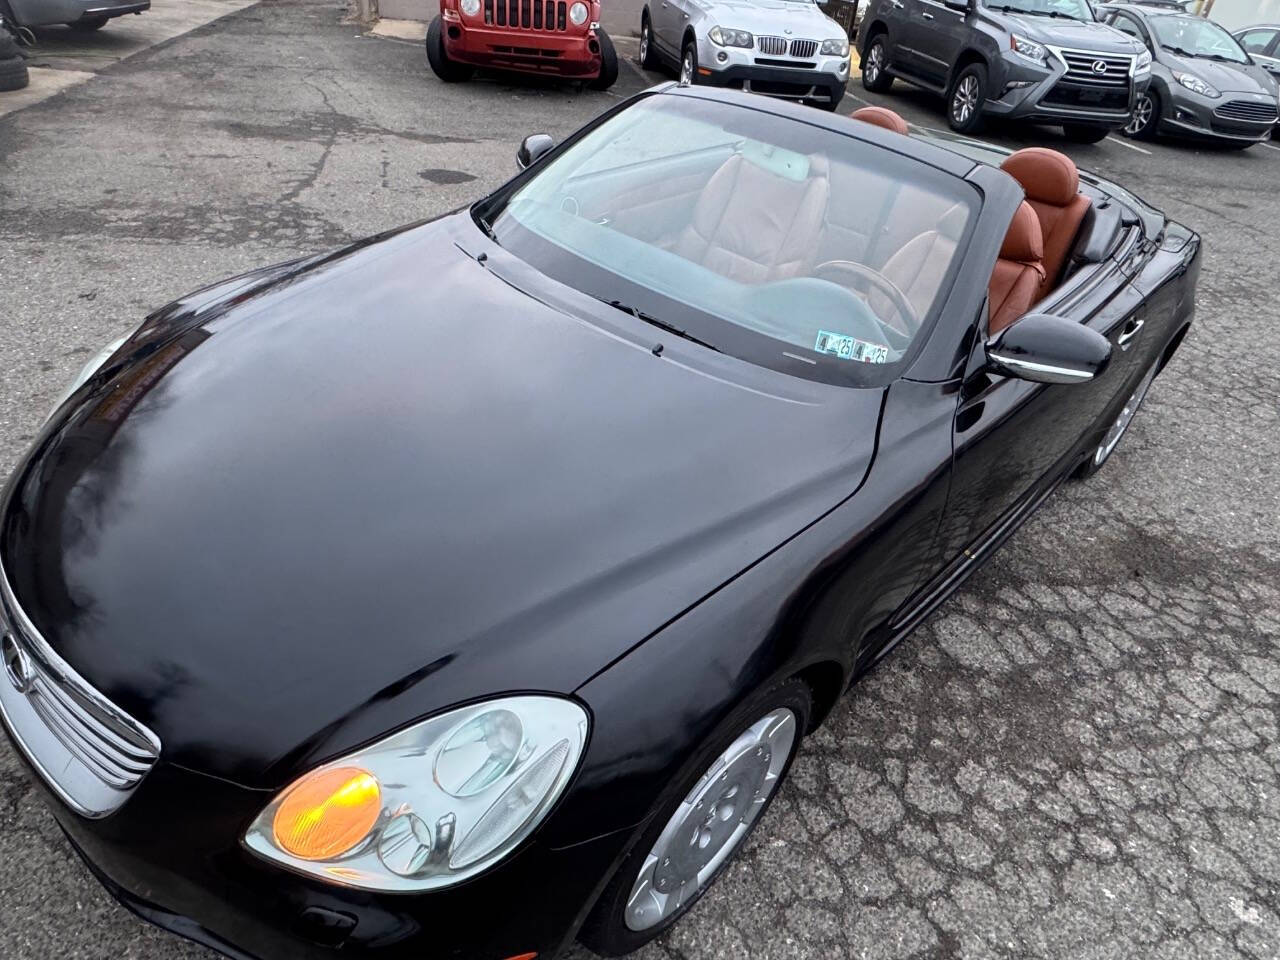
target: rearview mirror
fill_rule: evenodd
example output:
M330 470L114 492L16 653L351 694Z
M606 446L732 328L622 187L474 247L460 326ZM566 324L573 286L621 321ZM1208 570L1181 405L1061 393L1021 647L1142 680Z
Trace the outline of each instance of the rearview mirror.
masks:
M520 170L526 169L554 147L555 143L552 137L546 134L532 134L523 140L517 154L517 164Z
M1069 319L1047 314L1029 314L1012 323L985 347L988 364L1000 373L1022 380L1046 383L1080 383L1092 380L1104 371L1111 358L1111 344L1105 337L1088 327Z

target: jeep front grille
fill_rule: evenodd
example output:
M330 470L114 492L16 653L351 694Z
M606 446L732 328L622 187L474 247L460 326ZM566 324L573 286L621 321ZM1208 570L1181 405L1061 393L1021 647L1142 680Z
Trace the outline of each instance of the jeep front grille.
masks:
M486 24L522 29L553 31L565 31L567 27L567 3L563 0L484 0L484 19Z

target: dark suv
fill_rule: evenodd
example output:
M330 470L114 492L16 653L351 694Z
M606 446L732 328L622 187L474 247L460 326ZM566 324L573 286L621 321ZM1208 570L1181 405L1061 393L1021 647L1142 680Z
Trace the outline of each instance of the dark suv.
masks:
M1129 121L1137 96L1151 80L1151 55L1141 43L1096 20L1088 0L1012 0L991 3L986 0L872 0L860 25L858 40L865 89L875 92L887 91L896 77L946 96L949 126L962 133L974 133L986 115L1061 125L1068 139L1095 143Z

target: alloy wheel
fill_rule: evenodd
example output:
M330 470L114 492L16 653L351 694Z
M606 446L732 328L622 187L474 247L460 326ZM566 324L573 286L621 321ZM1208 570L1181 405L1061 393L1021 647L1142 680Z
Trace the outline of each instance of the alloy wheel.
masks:
M692 51L686 51L681 61L681 65L679 83L687 85L692 85L694 77L694 65Z
M873 84L877 81L884 67L884 49L882 43L874 42L868 54L868 59L863 69L868 81Z
M952 108L952 116L955 122L960 125L966 124L977 109L979 104L979 85L977 77L970 74L961 78L953 95Z
M1151 121L1154 110L1154 105L1148 94L1142 93L1135 104L1131 118L1123 129L1125 134L1133 136L1143 131Z
M1093 462L1095 467L1100 466L1111 454L1128 428L1145 397L1156 374L1157 364L1153 363L1134 392L1132 393L1095 452Z
M650 41L650 29L647 21L642 27L639 49L639 59L642 65L647 61Z
M649 929L676 913L703 889L742 843L777 788L797 736L797 717L791 709L780 706L747 728L710 765L668 821L647 856L627 900L624 915L626 926L635 932Z

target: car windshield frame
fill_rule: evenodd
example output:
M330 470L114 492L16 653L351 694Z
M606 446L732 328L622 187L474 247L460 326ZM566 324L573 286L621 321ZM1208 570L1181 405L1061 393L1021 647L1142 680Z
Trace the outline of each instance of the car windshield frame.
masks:
M936 330L945 307L961 275L973 232L982 212L985 197L978 186L943 160L932 162L875 143L877 131L864 139L857 128L844 131L775 112L768 101L757 106L725 101L724 96L700 96L682 88L678 91L650 90L600 116L507 183L470 207L472 220L494 242L541 275L653 325L654 340L672 342L666 334L681 336L760 367L824 383L861 387L885 385L908 370ZM734 130L742 122L776 126L779 138L793 124L811 137L830 137L833 148L884 152L864 154L895 170L912 169L920 178L902 176L900 183L944 183L956 196L946 195L948 201L965 205L967 217L930 307L899 357L886 362L854 362L805 347L747 326L741 319L709 312L699 305L678 300L667 291L645 285L536 233L509 212L509 205L521 191L553 169L554 165L579 143L622 114L647 102L675 112L693 110L725 111L724 118L734 118Z
M1149 13L1147 18L1154 42L1163 49L1178 55L1246 66L1254 62L1249 54L1232 34L1216 22L1184 13ZM1213 55L1202 51L1190 50L1176 43L1172 43L1162 33L1162 25L1170 23L1194 23L1197 30L1225 38L1229 46L1234 46L1241 59Z

